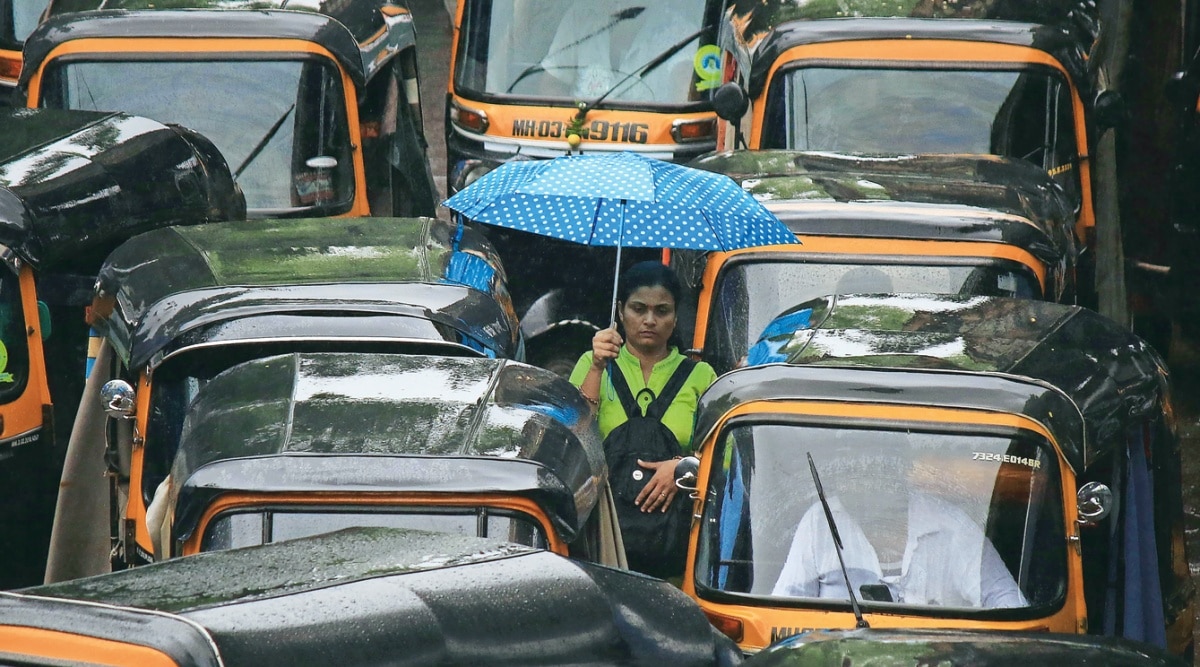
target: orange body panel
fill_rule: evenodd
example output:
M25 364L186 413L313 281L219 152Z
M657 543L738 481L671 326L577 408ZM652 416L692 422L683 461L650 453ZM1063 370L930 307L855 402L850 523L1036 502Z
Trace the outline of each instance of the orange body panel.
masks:
M357 89L349 76L329 51L314 43L294 39L256 38L238 39L90 38L64 42L51 50L29 81L27 107L36 108L40 105L40 88L46 68L58 58L73 55L151 54L161 54L167 59L183 54L212 54L214 60L227 59L233 54L261 53L306 54L321 57L336 68L339 73L346 96L345 107L351 146L353 150L353 166L355 182L355 195L350 210L337 217L362 217L370 214L366 190L365 168L360 148L362 144L357 103Z
M0 626L0 656L13 655L19 658L29 656L66 662L71 664L116 667L135 665L142 667L180 667L173 659L155 649L109 640L63 632L23 627Z
M878 40L853 40L797 46L783 52L771 66L763 91L752 103L754 117L748 142L752 149L760 146L767 96L773 80L780 68L804 61L842 61L843 66L868 61L874 68L883 63L895 63L898 69L926 63L954 63L969 66L974 63L1025 65L1032 64L1048 66L1060 72L1070 87L1079 162L1082 205L1076 225L1076 235L1081 242L1086 242L1090 237L1087 231L1095 225L1091 188L1088 137L1083 104L1075 83L1060 62L1045 52L1031 47L974 41L925 39L915 40L882 39Z
M1043 293L1047 286L1047 269L1040 260L1021 248L1001 243L823 236L803 235L801 246L768 246L724 252L713 252L708 254L697 311L693 348L703 350L713 300L712 295L720 270L730 258L745 254L785 253L842 254L849 256L969 257L1005 259L1017 262L1029 268L1036 276Z
M339 493L320 492L307 494L287 493L232 493L220 496L204 512L190 538L184 543L182 555L199 554L203 536L209 523L220 513L240 508L257 508L265 506L284 506L288 505L310 507L324 505L372 507L386 506L399 507L486 507L519 512L535 519L545 534L551 551L561 555L568 555L567 546L555 532L549 519L535 502L526 498L490 493L454 494L422 493Z
M955 408L941 408L868 403L781 400L744 403L729 411L704 438L697 454L702 462L698 476L698 488L706 489L709 483L716 437L729 420L737 416L784 414L791 416L839 417L863 420L926 422L933 426L944 426L948 424L1014 427L1034 432L1054 445L1056 452L1058 445L1043 425L1022 415ZM696 593L694 563L699 536L700 522L693 521L689 544L689 554L682 589L695 599L705 612L743 621L743 636L738 645L744 650L756 651L782 638L806 629L826 628L853 629L856 620L850 611L829 611L813 609L777 608L716 603L701 599ZM1065 603L1059 610L1044 618L1015 621L987 621L895 614L864 613L866 620L876 628L947 628L1084 633L1087 629L1087 617L1083 594L1082 564L1079 551L1063 545L1068 555ZM1059 452L1062 489L1075 489L1075 477ZM1063 495L1065 516L1076 516L1075 496L1068 493ZM703 515L703 492L696 502L695 515ZM1074 524L1065 527L1068 535L1076 535Z

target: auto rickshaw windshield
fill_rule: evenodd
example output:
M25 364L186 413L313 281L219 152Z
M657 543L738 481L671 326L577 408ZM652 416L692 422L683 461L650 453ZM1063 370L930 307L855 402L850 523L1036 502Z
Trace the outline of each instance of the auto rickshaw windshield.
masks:
M741 423L722 433L712 460L722 462L712 468L701 529L695 575L699 594L763 599L764 604L848 605L847 584L839 568L833 540L805 455L811 453L841 540L846 567L857 598L867 605L884 605L898 613L944 613L952 607L957 615L1020 614L1017 608L1045 608L1061 603L1066 586L1064 521L1057 463L1046 441L1024 432L1004 434L909 432L827 427L792 423Z
M52 62L44 78L41 103L43 107L127 112L189 127L211 139L226 159L245 196L249 213L257 216L349 207L355 189L343 87L334 65L316 59L171 61L160 55L153 58L89 61L74 59Z
M251 546L333 532L350 527L376 527L399 528L465 536L491 537L538 548L548 548L546 536L535 519L520 513L485 507L437 507L423 506L406 510L395 507L353 507L333 505L306 507L276 507L222 514L209 525L202 542L201 551L213 551Z
M11 0L7 2L0 0L0 11L7 13L10 20L0 20L0 45L13 43L18 44L22 43L37 26L49 0Z
M710 0L468 0L460 27L463 35L454 83L459 90L494 95L592 100L613 89L606 99L610 102L680 104L697 99L693 66L700 44L699 37L642 76L634 74L657 58L666 49L704 26L705 7Z
M1012 262L991 262L978 264L937 264L922 258L911 264L865 264L767 260L731 261L722 270L714 288L705 342L705 358L720 372L728 371L743 357L770 321L787 309L815 298L837 294L898 293L961 294L1030 298L1039 298L1041 293L1037 280L1027 269Z
M871 154L993 154L1027 160L1049 171L1071 196L1078 200L1079 185L1075 166L1079 152L1074 131L1074 116L1070 88L1058 72L1043 68L1014 71L982 70L906 69L895 68L870 68L798 67L774 79L767 104L761 147Z

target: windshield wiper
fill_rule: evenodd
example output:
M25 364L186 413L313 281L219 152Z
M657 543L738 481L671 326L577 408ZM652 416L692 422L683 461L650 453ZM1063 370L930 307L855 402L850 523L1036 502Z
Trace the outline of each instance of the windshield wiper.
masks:
M618 11L612 14L612 20L598 29L548 54L542 58L542 63L546 60L612 29L621 22L638 17L646 8L642 6L633 6ZM511 93L516 86L526 77L535 73L546 71L545 67L538 63L526 67L513 81L506 89L504 93Z
M233 176L235 181L242 173L263 150L279 130L286 119L294 109L296 105L294 102L278 119L268 130L234 172Z
M593 101L589 103L583 103L579 105L579 110L575 117L576 122L580 123L584 121L588 112L597 107L611 94L635 76L644 76L656 69L698 37L708 30L710 26L704 26L670 46L665 50L644 64L630 72Z
M806 452L808 463L817 493L826 517L845 584L847 589L852 610L856 620L856 628L869 628L869 625L862 615L861 610L843 559L843 545L829 504L824 493L811 452Z

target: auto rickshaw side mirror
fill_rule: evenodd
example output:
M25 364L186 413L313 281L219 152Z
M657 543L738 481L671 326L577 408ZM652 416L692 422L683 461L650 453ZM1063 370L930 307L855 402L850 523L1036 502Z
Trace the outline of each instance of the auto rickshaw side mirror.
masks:
M745 92L737 83L729 82L719 87L713 94L712 103L715 113L722 119L736 124L748 110L748 99Z
M136 403L136 394L134 389L128 382L118 379L107 381L102 387L100 393L100 398L106 414L110 417L118 419L131 419L134 414Z
M1093 481L1087 483L1080 487L1077 493L1077 508L1078 520L1081 525L1094 525L1109 515L1113 505L1113 495L1111 489L1105 484Z
M1119 126L1124 122L1127 110L1123 97L1120 93L1112 90L1104 90L1097 94L1093 103L1093 118L1097 129L1101 131Z
M674 468L675 483L678 488L689 492L692 499L696 499L697 483L697 479L700 462L698 458L694 456L686 456L678 460Z

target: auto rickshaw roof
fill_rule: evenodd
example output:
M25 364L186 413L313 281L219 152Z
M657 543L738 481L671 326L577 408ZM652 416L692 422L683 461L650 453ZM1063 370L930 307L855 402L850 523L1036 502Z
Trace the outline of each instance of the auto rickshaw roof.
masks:
M415 355L339 353L296 353L249 361L233 367L210 380L192 400L185 420L171 477L178 480L175 525L178 537L186 538L215 496L231 492L320 493L330 491L452 493L506 493L528 497L539 503L568 543L581 530L607 480L601 440L588 407L572 384L548 370L506 360Z
M867 156L784 150L744 150L712 153L693 161L690 166L728 175L759 200L797 234L920 239L949 239L1000 242L1026 249L1046 262L1056 262L1073 249L1073 210L1062 191L1042 169L1020 160L984 155L935 155Z
M781 55L792 48L811 44L847 41L882 40L948 40L992 43L1033 48L1051 54L1059 61L1071 76L1075 86L1084 86L1086 82L1080 44L1066 28L1027 22L983 19L881 17L877 18L855 17L812 20L791 20L756 32L752 24L739 24L743 31L733 36L737 45L732 47L739 57L751 61L740 65L749 69L748 92L752 99L761 94L771 70Z
M94 274L104 256L122 241L138 233L170 225L190 224L245 217L245 202L223 157L207 139L189 130L136 116L103 112L20 109L0 112L0 219L0 242L26 261L45 271L64 267L75 273Z
M207 0L187 0L165 3L154 0L62 0L50 3L48 18L26 39L20 85L23 89L53 48L66 41L91 38L231 39L252 38L275 38L304 40L321 45L333 55L357 85L362 85L396 54L415 45L416 39L411 15L405 4L391 0L372 0L348 2L337 0L230 0L219 3L219 9ZM239 46L238 51L244 54L245 46Z
M430 218L323 218L313 219L258 220L160 229L132 238L114 251L100 269L91 323L131 367L141 367L191 331L244 318L291 313L393 314L430 319L464 332L499 356L513 356L517 347L517 326L501 264L492 247L477 231ZM364 319L364 334L375 332Z
M1162 409L1167 395L1167 370L1159 356L1137 336L1093 311L1079 307L1013 298L927 295L852 295L812 300L794 308L768 325L759 344L769 347L771 359L785 362L741 368L721 377L701 399L696 433L706 434L729 408L744 401L795 398L973 408L1025 414L1047 426L1073 469L1079 473L1115 447L1122 447L1127 427Z
M666 582L498 540L386 528L365 528L247 548L195 555L108 574L0 595L0 627L45 628L142 645L180 643L169 646L180 665L243 667L392 664L417 655L419 664L585 664L594 665L663 664L690 666L712 665L734 647L716 634L692 600ZM161 628L169 628L173 634L159 637Z
M1016 663L1044 665L1053 664L1101 664L1110 667L1183 667L1186 663L1163 650L1145 643L1118 637L1037 632L865 628L852 630L812 630L783 640L744 663L753 667L789 666L801 664L810 659L826 664L853 664L879 656L887 656L897 662L916 664L969 664L979 667L1004 667Z

